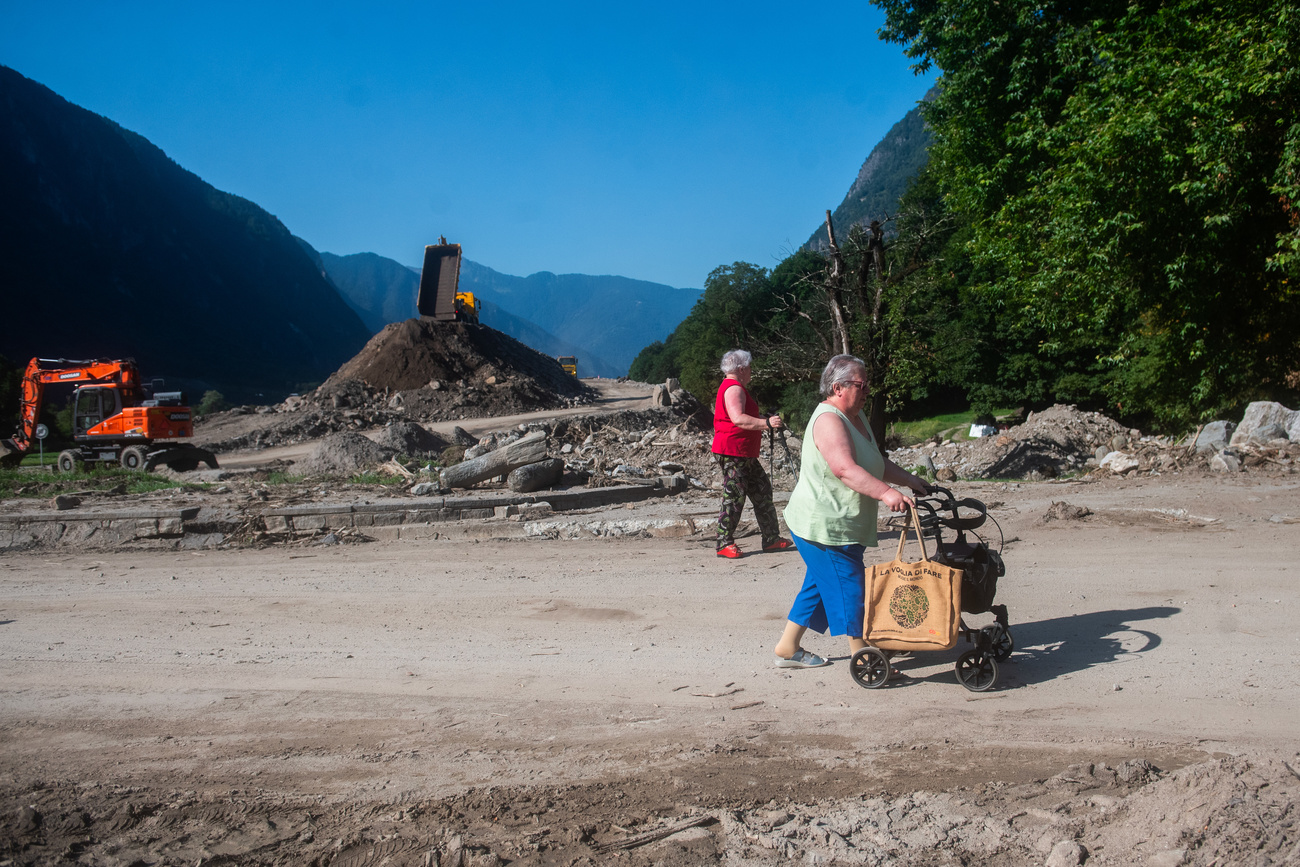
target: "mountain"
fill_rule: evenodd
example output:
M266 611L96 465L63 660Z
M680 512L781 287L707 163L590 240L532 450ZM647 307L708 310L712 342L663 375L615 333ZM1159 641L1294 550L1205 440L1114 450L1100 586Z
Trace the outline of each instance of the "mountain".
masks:
M461 260L460 289L473 292L481 303L480 320L547 355L576 355L579 361L579 376L623 376L645 341L665 338L689 312L701 292L615 276L561 275L543 272L524 277L506 275L467 259ZM369 252L342 256L312 251L347 302L374 333L387 324L415 316L419 282L418 272L393 260Z
M417 316L416 303L420 276L411 269L391 259L371 253L363 253L341 256L326 252L317 254L327 275L338 288L344 300L358 315L372 333L378 333L385 325Z
M688 314L702 293L697 289L683 289L619 276L559 275L544 271L525 277L505 275L465 259L460 272L460 288L532 322L561 339L615 365L620 375L625 374L633 359L647 343L666 338Z
M329 253L317 253L302 242L321 263L327 275L338 288L344 299L373 333L377 333L387 325L417 316L416 304L420 277L418 271L373 253L361 253L342 256ZM626 373L626 365L621 369L585 348L560 339L532 322L512 314L491 301L480 300L480 322L512 337L537 351L549 356L572 355L578 357L578 374L583 377L596 376L615 377Z
M6 307L0 321L0 352L21 366L31 357L60 358L134 357L147 377L166 377L168 386L196 392L213 387L234 401L264 401L322 380L363 347L371 333L281 223L252 202L217 190L177 164L145 138L73 104L9 68L0 66L0 283Z
M882 219L897 212L899 200L910 183L927 161L931 135L926 127L918 104L896 123L868 155L844 199L831 215L838 239L846 238L852 225L866 226L874 219ZM804 249L825 249L828 243L824 222L811 236ZM932 88L923 101L932 100L936 92Z

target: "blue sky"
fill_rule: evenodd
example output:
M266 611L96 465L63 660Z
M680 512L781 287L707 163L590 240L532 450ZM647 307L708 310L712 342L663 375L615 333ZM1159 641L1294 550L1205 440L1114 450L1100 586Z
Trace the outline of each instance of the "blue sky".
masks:
M742 260L770 268L800 245L843 197L872 146L921 98L934 79L914 76L899 47L876 38L883 16L866 2L780 3L313 3L41 2L0 0L0 61L76 103L143 135L210 184L258 203L319 250L341 255L369 251L415 266L440 234L463 245L466 257L507 274L556 273L616 274L683 287L701 287L712 268Z

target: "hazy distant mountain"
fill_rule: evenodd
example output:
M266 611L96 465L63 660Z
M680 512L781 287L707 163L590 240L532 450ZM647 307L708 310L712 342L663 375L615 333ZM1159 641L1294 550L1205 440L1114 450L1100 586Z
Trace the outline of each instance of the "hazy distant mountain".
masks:
M702 292L697 289L680 289L661 284L621 277L541 272L525 277L505 275L466 259L461 265L460 288L474 292L480 297L534 323L565 341L577 345L615 365L622 376L636 356L647 343L666 338L688 314Z
M0 320L0 353L22 366L31 355L59 358L134 357L146 376L167 376L169 386L197 390L212 387L235 400L269 399L323 379L363 347L370 333L278 220L253 203L218 190L176 164L146 139L75 105L11 69L0 66L0 281L5 305Z
M899 200L912 180L928 160L928 149L931 137L917 105L896 123L868 155L842 203L832 213L837 239L846 237L853 224L867 226L872 220L895 215ZM825 249L827 241L824 221L806 243L805 249ZM924 99L933 99L933 88Z
M416 299L418 294L419 276L410 268L400 263L373 253L360 253L342 256L322 251L319 256L328 275L340 291L345 301L359 316L372 333L378 333L385 325L417 316Z
M548 355L577 355L580 376L624 376L644 340L665 338L689 312L701 292L615 276L557 275L545 271L526 277L507 276L468 259L461 260L460 289L473 292L482 304L481 321ZM371 252L341 256L329 253L319 253L323 266L345 299L374 333L387 324L415 316L419 282L418 271Z
M346 301L375 334L386 325L417 316L416 302L420 280L418 271L371 252L341 256L312 250ZM621 369L595 354L588 348L560 339L529 320L516 316L490 301L480 299L480 318L481 322L516 339L539 352L550 356L573 355L579 358L579 376L596 376L615 377L626 373L626 367Z

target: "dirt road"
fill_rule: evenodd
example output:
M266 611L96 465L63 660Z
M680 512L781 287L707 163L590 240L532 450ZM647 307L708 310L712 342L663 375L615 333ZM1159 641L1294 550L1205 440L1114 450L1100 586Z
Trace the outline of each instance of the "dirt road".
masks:
M4 839L12 863L243 863L396 864L745 863L1040 863L1069 843L1092 863L1250 863L1232 852L1296 858L1296 757L1300 696L1300 635L1294 627L1300 484L1167 476L1091 483L969 484L961 492L988 501L1008 540L999 600L1010 607L1016 649L992 692L970 694L953 679L955 651L900 661L906 680L869 692L851 682L841 640L810 635L805 646L835 659L827 669L776 670L771 650L803 571L797 553L718 561L708 539L391 543L179 553L19 554L0 557L0 804L15 821ZM609 845L652 829L695 823L664 840L615 852ZM1090 507L1089 519L1043 522L1054 501ZM1233 818L1248 806L1281 837L1265 846L1246 819ZM712 508L705 498L681 501L684 512ZM1180 774L1157 783L1145 765Z

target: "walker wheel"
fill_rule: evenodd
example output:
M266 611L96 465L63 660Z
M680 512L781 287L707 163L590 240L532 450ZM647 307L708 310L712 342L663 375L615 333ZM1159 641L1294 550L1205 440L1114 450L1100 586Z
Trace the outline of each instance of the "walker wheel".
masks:
M998 623L995 623L980 629L988 638L990 650L998 662L1004 661L1010 657L1015 647L1012 636L1009 630Z
M955 667L958 680L968 690L977 692L988 690L996 683L998 675L998 665L993 655L979 650L971 650L962 654L957 661Z
M882 651L874 647L866 647L854 653L850 663L850 673L856 683L863 688L872 689L882 686L888 681L891 670L890 661Z

